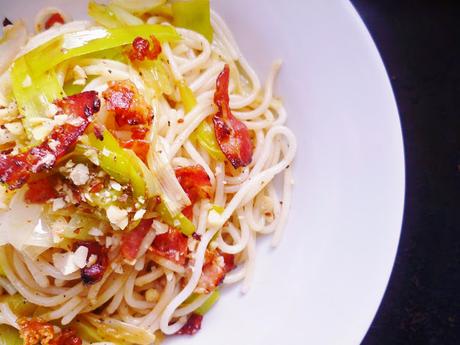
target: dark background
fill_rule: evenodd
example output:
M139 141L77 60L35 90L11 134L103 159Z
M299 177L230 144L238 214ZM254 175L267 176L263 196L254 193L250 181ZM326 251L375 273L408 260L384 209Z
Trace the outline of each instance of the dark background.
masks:
M401 239L395 264L388 288L375 320L364 340L363 345L460 344L460 1L448 1L436 0L428 1L390 0L386 1L352 0L378 46L392 83L399 109L405 145L406 169L406 189L405 212Z

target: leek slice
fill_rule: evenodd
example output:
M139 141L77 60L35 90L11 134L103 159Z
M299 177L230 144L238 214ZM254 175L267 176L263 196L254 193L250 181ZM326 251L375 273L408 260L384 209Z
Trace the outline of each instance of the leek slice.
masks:
M160 189L160 194L162 201L173 218L180 213L182 209L191 204L190 200L177 179L166 152L165 151L165 146L162 140L154 140L150 147L147 157L148 165L149 168L158 180Z
M226 159L216 139L214 129L212 125L207 121L207 120L203 121L191 135L192 139L196 140L208 153L212 158L219 161L223 161Z
M173 79L164 62L160 58L152 61L144 61L139 64L139 69L142 74L145 81L147 85L153 89L157 95L165 94L166 95L172 95L174 92L174 86Z
M220 298L220 292L218 288L216 288L209 296L206 300L201 306L194 310L194 313L204 316ZM186 306L191 304L197 300L199 298L203 296L203 294L192 293L186 300L183 305Z
M17 102L20 113L24 115L23 124L30 138L32 126L30 122L32 118L37 117L45 116L53 112L51 104L56 100L64 97L64 92L56 76L55 70L51 69L41 74L33 74L26 58L22 56L15 61L12 68L11 75L13 93Z
M219 299L220 297L220 293L218 289L215 289L211 294L210 296L200 307L195 310L195 313L202 315L206 314Z
M196 230L194 225L186 216L181 213L177 214L176 216L172 216L163 202L158 205L155 209L159 214L162 221L170 226L178 229L187 236L191 236Z
M7 303L11 311L18 317L31 317L37 309L37 305L31 303L27 301L24 297L17 293L18 294L0 296L0 303Z
M196 106L197 102L192 90L191 90L183 80L179 84L179 90L182 102L184 106L184 110L186 114L190 112Z
M122 8L132 13L143 13L148 12L157 8L165 4L167 0L132 0L128 1L124 0L112 0L113 3Z
M136 37L149 37L153 35L161 42L174 42L179 41L180 37L174 28L169 26L157 25L144 24L135 26L128 26L114 29L98 28L75 32L67 33L58 37L31 51L25 55L31 70L38 74L45 72L60 63L71 58L120 46L131 44Z
M137 197L146 195L146 185L143 177L141 173L143 170L139 165L139 161L134 161L118 143L117 139L107 130L105 128L102 134L103 138L99 140L92 131L87 138L87 144L97 150L100 167L116 180L121 183L130 183L133 189L134 195Z
M16 329L10 326L1 323L0 328L0 345L22 345L24 341L20 338L19 333Z
M213 39L213 31L210 19L210 0L179 0L172 3L173 25L191 30L192 30L201 34L211 43Z
M88 15L97 23L105 27L110 28L115 28L123 26L123 23L120 22L115 14L107 5L99 4L94 1L89 1L88 6Z
M100 335L97 331L97 329L90 324L85 320L81 318L76 318L71 324L72 329L74 329L80 337L81 337L85 340L91 343L99 342L103 342L107 341L107 339Z
M80 317L84 320L91 326L96 329L96 331L101 338L109 340L113 339L118 344L128 344L149 345L155 342L155 335L144 329L118 320L113 318L97 316L89 313Z

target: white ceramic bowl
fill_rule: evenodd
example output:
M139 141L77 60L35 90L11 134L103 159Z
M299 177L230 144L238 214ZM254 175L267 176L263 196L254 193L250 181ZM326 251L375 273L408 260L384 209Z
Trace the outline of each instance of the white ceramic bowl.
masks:
M284 98L289 114L289 124L299 139L299 150L295 165L295 194L286 235L279 248L271 251L268 241L262 241L258 248L257 269L254 283L249 293L243 297L237 288L229 289L218 304L205 318L202 331L193 337L176 337L167 344L222 344L277 345L281 344L344 345L360 343L378 308L390 275L399 238L404 199L404 169L403 146L398 114L389 80L378 52L364 25L350 3L345 0L231 0L214 0L213 5L228 22L244 52L261 77L267 74L271 60L281 57L285 62L278 85L278 94ZM30 19L44 4L60 6L75 18L84 17L86 1L60 0L0 0L0 14L14 19L21 17Z

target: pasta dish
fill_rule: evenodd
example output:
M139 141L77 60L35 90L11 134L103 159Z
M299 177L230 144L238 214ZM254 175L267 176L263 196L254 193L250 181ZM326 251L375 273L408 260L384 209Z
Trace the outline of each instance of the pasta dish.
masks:
M107 4L89 2L88 9L89 21L75 21L58 8L48 7L37 14L32 35L20 19L4 18L0 52L0 344L49 345L74 345L91 344L140 345L159 344L166 336L191 335L200 330L205 315L218 300L225 286L240 282L243 293L248 290L255 270L256 238L270 233L274 247L280 242L289 211L293 180L291 164L296 152L296 138L286 126L287 115L281 100L273 95L275 79L282 63L275 61L263 85L240 51L229 29L219 15L210 9L209 0L113 0Z

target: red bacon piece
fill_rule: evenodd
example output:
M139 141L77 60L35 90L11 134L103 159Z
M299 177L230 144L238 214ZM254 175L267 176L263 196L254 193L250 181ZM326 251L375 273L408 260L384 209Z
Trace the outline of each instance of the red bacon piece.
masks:
M224 258L224 265L225 263L224 269L226 272L227 273L231 271L236 268L235 260L235 256L232 254L224 253L219 250L218 249L219 254Z
M212 194L212 188L210 179L205 170L199 165L184 167L175 169L175 173L178 180L184 190L187 194L192 203L192 204L203 198L210 198Z
M45 29L47 29L51 28L54 24L64 24L65 22L64 18L58 13L53 13L47 20L44 25Z
M131 126L140 125L147 125L151 123L152 112L150 106L145 101L134 84L128 80L123 81L110 81L108 89L103 92L103 96L107 103L107 109L114 114L117 125L121 127L127 125Z
M134 152L142 161L147 162L147 155L150 148L150 144L148 141L144 140L130 140L126 141L122 141L121 145L125 148L127 148L133 150Z
M230 110L228 89L230 73L229 67L227 64L224 69L217 78L215 95L214 96L214 102L218 108L218 112L213 116L213 120L216 138L219 145L226 158L230 161L234 168L244 167L251 163L252 159L252 154L253 148L248 129L245 124L234 117Z
M140 140L145 139L146 136L148 131L148 128L140 126L139 127L135 127L131 129L131 135L132 139L135 139Z
M25 194L25 201L30 204L39 204L44 203L51 199L57 198L58 194L54 187L56 184L57 180L54 176L50 176L31 182L29 182L28 185L29 188Z
M224 279L226 274L235 268L234 259L233 255L221 253L220 251L214 250L207 250L205 254L205 262L203 266L202 273L201 277L195 290L196 293L208 293L212 292L215 288L221 284Z
M139 249L141 244L148 232L151 228L153 222L152 218L147 220L142 220L137 227L132 230L128 233L123 235L121 242L121 252L124 257L129 260L133 260L136 259Z
M177 178L182 187L187 194L192 203L192 204L184 208L182 212L187 218L192 219L193 215L193 204L201 199L206 198L210 198L212 194L212 188L209 176L207 174L203 168L199 165L186 167L178 168L175 171L175 173Z
M50 345L82 345L82 340L81 338L77 336L76 331L72 329L66 329L61 332L61 333L57 338L53 339L53 340Z
M192 335L198 332L201 328L202 321L204 316L194 313L193 312L185 324L180 330L175 333L178 335Z
M158 234L155 238L152 245L151 250L154 254L171 261L182 266L186 265L186 261L188 252L188 238L181 232L173 227L169 227L168 232L162 234Z
M79 125L68 123L54 128L50 134L43 143L30 149L26 152L15 155L0 155L0 182L8 184L10 190L19 188L25 184L31 175L53 168L57 161L68 152L75 144L79 138L84 132L90 121L89 117L98 111L100 107L100 102L95 91L89 91L65 98L56 102L56 106L60 107L60 112L81 119ZM57 145L52 148L48 145L52 142L57 142Z
M143 61L144 59L148 59L153 60L157 58L162 51L161 44L157 38L152 35L151 38L153 45L152 49L150 49L150 42L142 37L136 37L133 41L131 50L128 52L128 56L131 62L139 61Z
M74 243L73 250L75 251L78 247L83 246L88 247L87 261L92 255L96 255L97 259L95 263L89 267L85 267L81 269L81 276L83 283L89 285L94 284L101 280L108 266L108 257L106 248L101 245L97 242L93 241L79 241Z
M73 329L65 329L60 333L55 333L53 325L38 318L34 318L30 319L26 318L21 318L17 321L20 327L20 336L23 340L25 345L82 345L82 340Z
M39 344L46 345L50 345L53 340L55 335L53 325L49 324L42 320L37 318L30 319L24 318L19 318L18 322L20 329L20 336L23 340L25 345L34 345Z
M186 206L182 211L182 214L188 218L189 220L193 220L193 205L188 205L190 206Z

